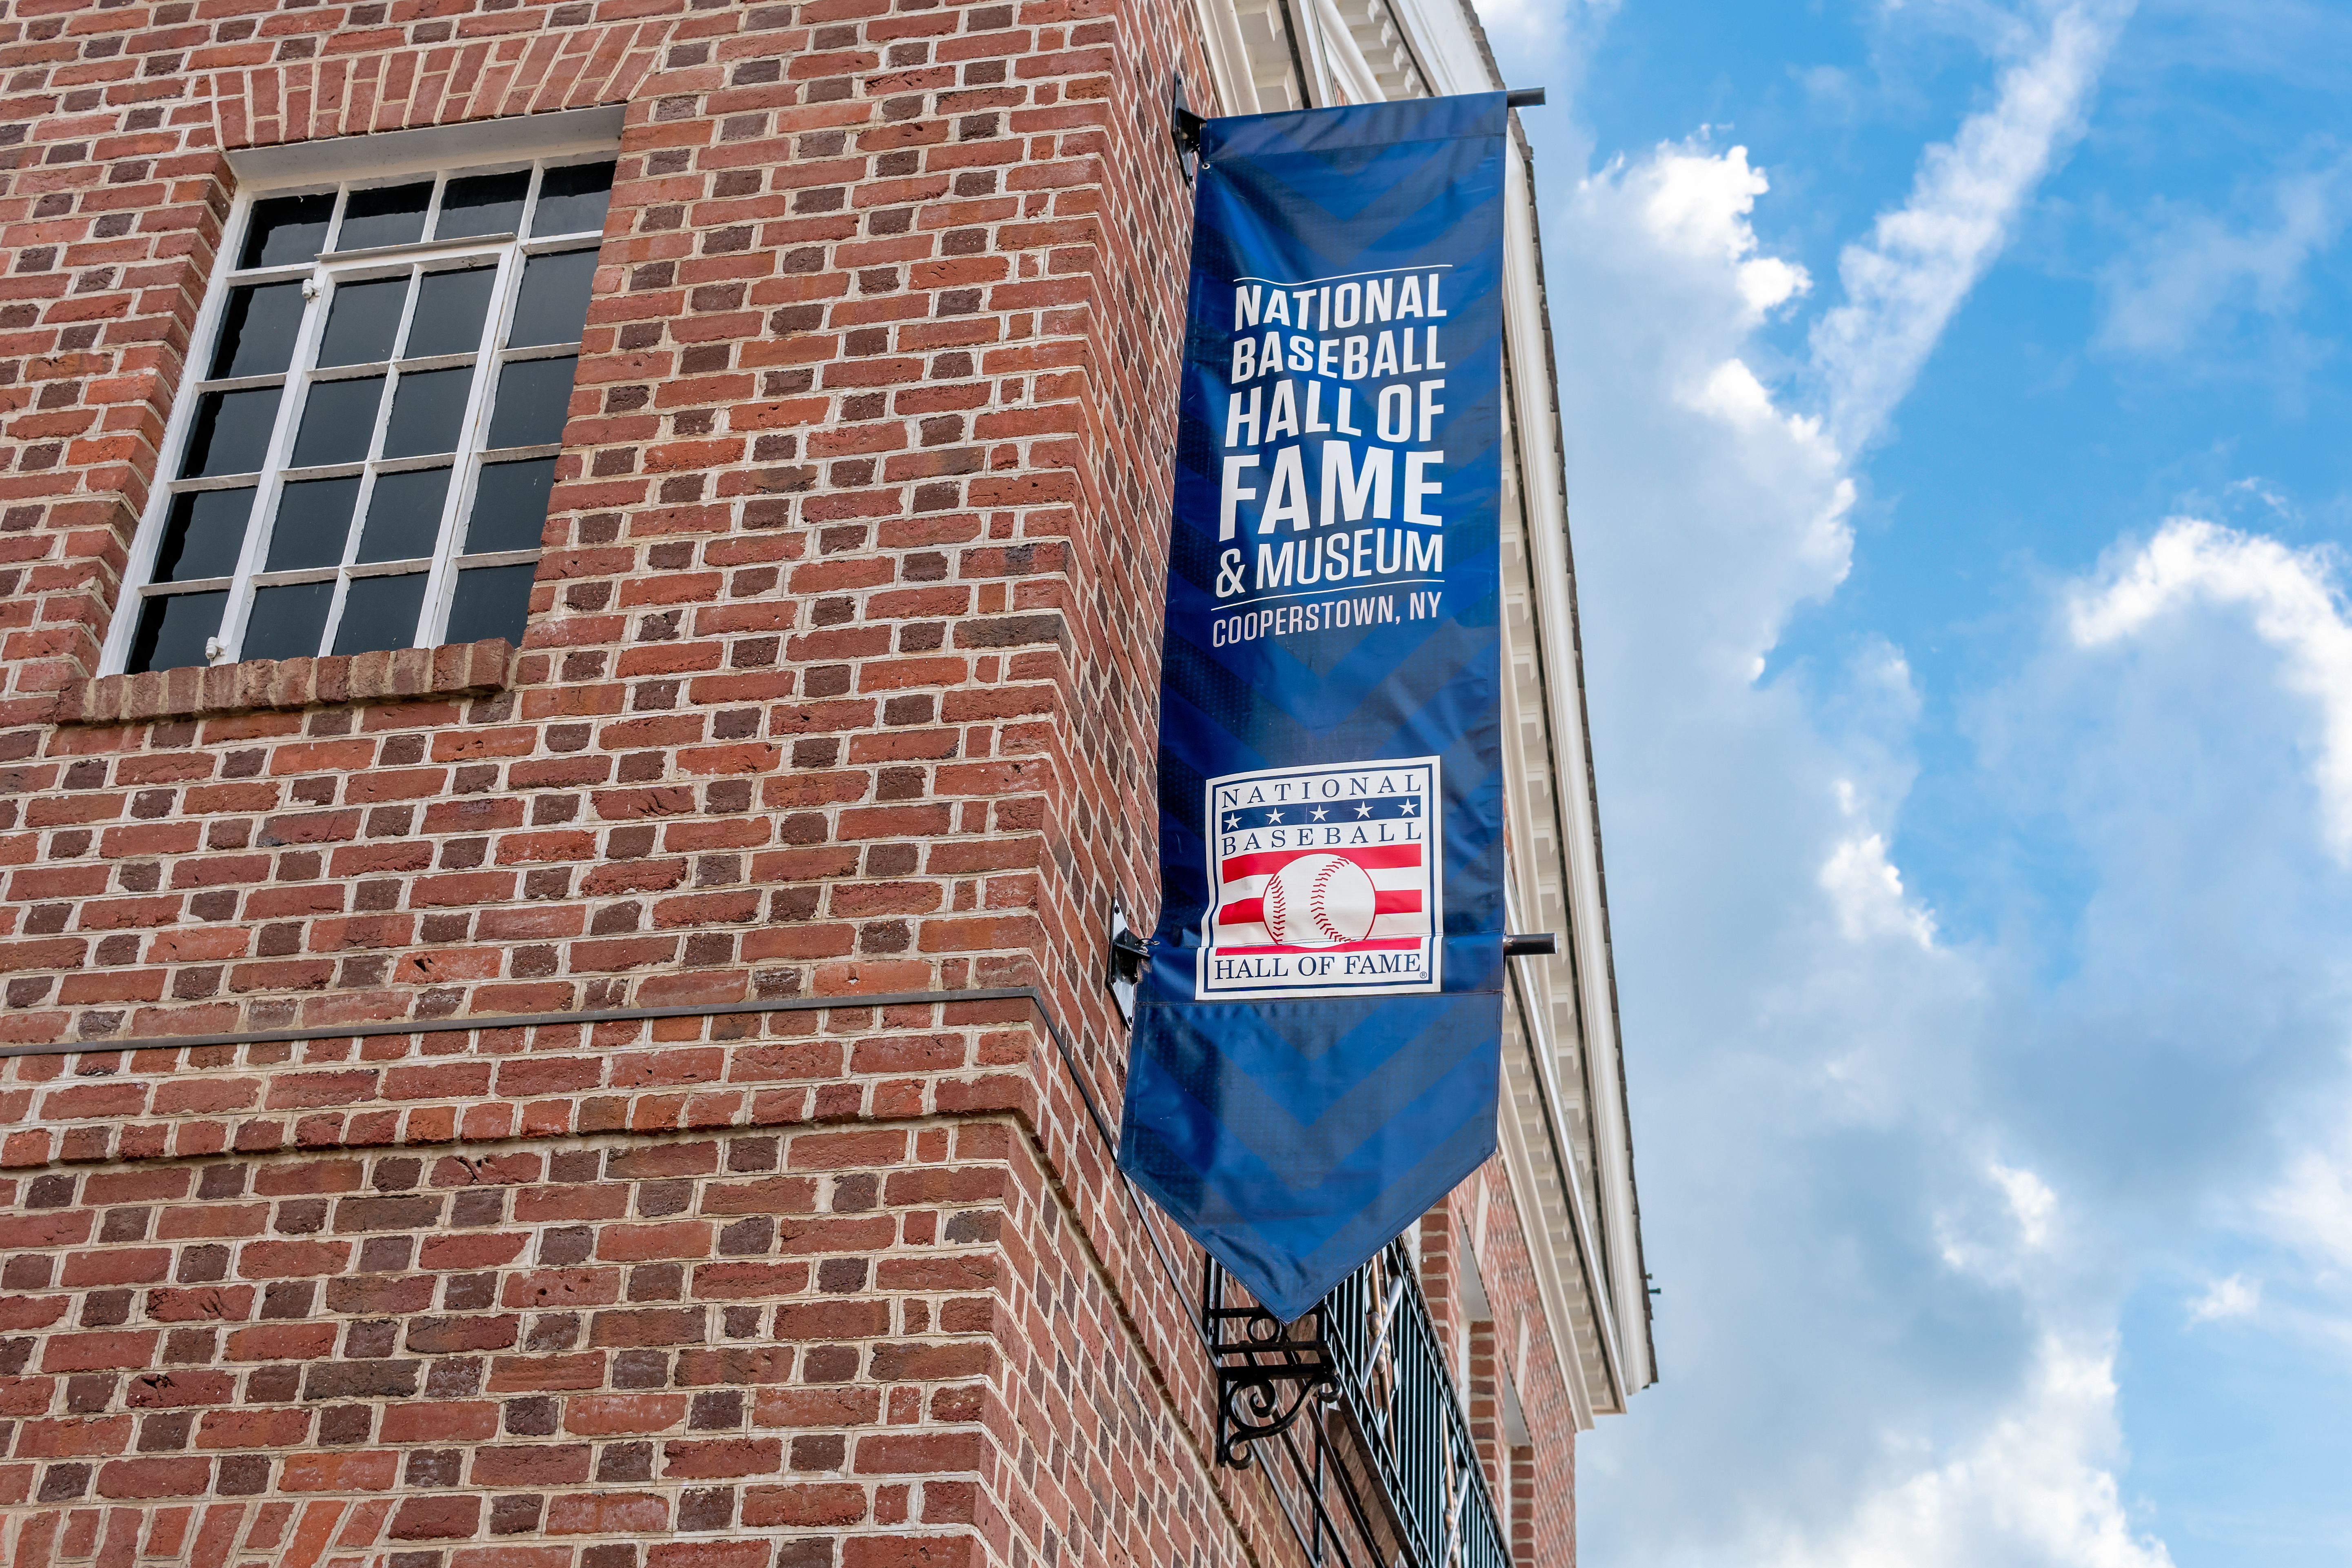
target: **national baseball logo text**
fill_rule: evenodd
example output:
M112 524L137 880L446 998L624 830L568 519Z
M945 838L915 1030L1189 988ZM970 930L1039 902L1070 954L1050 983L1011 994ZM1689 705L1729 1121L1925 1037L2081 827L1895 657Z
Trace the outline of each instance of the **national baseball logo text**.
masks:
M1197 992L1204 999L1434 992L1440 988L1435 936L1440 927L1438 758L1423 757L1353 764L1264 770L1211 779L1205 795L1213 899L1204 925Z

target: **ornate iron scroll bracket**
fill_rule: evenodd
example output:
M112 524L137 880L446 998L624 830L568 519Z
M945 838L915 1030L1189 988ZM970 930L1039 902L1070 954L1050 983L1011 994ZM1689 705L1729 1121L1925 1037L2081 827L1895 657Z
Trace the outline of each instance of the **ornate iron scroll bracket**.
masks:
M1205 1259L1202 1315L1218 1383L1216 1463L1228 1468L1247 1468L1253 1460L1248 1446L1287 1431L1313 1404L1331 1402L1339 1393L1337 1372L1326 1334L1323 1304L1288 1326L1256 1303L1227 1304L1225 1270L1212 1258Z

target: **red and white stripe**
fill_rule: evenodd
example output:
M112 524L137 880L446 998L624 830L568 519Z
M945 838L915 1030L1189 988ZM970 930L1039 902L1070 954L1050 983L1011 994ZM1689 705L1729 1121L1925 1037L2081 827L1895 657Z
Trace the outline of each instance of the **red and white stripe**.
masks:
M1423 846L1418 843L1347 848L1313 847L1239 854L1226 857L1220 865L1220 889L1213 943L1220 952L1237 955L1256 952L1336 952L1411 949L1430 934L1430 918L1424 900ZM1353 862L1366 872L1376 892L1375 919L1368 937L1360 942L1310 949L1273 943L1265 925L1263 901L1266 885L1284 865L1307 855L1334 855Z

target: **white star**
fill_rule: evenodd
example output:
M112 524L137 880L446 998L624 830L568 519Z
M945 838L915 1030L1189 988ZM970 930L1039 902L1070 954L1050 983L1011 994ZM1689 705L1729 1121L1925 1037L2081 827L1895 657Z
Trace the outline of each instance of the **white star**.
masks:
M1267 810L1267 824L1272 825L1280 823L1282 819L1281 812L1276 810Z
M1413 815L1417 804L1411 800L1407 800L1401 805L1401 814L1408 816Z
M1319 822L1325 819L1328 815L1327 809L1320 807L1317 807L1312 814L1312 820Z
M1358 805L1357 810L1360 817L1366 817L1370 815L1371 807L1369 804Z
M1225 821L1225 826L1228 830L1238 829L1238 816L1229 815Z

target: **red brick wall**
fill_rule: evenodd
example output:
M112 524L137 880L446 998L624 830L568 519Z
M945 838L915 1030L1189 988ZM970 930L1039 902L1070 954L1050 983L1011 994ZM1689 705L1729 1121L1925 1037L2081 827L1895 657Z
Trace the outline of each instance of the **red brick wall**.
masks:
M728 1135L646 1137L63 1167L0 1183L5 1299L0 1351L14 1437L0 1481L7 1563L428 1561L385 1553L433 1549L476 1568L563 1563L806 1568L1097 1560L1231 1565L1238 1551L1188 1437L1135 1349L1025 1136L1010 1121L986 1119Z
M303 1030L299 1043L14 1058L0 1068L0 1562L379 1563L394 1568L899 1568L899 1564L1287 1562L1295 1551L1255 1474L1204 1469L1211 1404L1192 1330L1027 1003L869 1008L860 994L1038 985L1109 1105L1123 1047L1096 978L1110 897L1146 905L1160 535L1187 201L1164 132L1167 72L1205 80L1181 0L817 0L811 4L7 0L0 47L0 1040L105 1044L236 1030ZM232 188L224 147L624 101L621 164L527 639L495 679L464 658L237 672L204 689L88 690ZM377 1020L816 998L830 1010L354 1039L332 1032Z
M357 90L299 89L292 64L146 83L152 69L207 64L207 53L122 61L121 124L167 121L132 144L60 141L89 87L23 101L34 117L9 191L9 251L11 453L0 539L9 558L5 843L19 996L11 1037L29 1040L408 1015L422 1000L477 1011L730 996L864 976L897 990L1059 967L1067 984L1114 886L1135 885L1148 844L1111 828L1139 799L1161 491L1152 426L1164 429L1181 187L1163 143L1113 107L1167 67L1128 58L1120 26L1067 6L915 6L839 4L683 12L650 75L621 58L574 97L637 87L530 634L509 692L464 702L332 709L114 727L43 728L56 689L91 669L217 230L227 178L213 144L271 124L253 106L311 101L314 133L352 125ZM349 79L399 78L431 40L336 33ZM517 54L603 33L574 7L467 17L499 32L580 18L501 45ZM190 47L179 34L109 32L78 49ZM481 83L443 111L524 106ZM306 44L326 9L282 13ZM1045 932L1056 909L1085 911L1085 928Z
M1507 1175L1499 1160L1491 1160L1421 1221L1423 1282L1442 1335L1455 1347L1455 1367L1490 1489L1507 1523L1515 1561L1531 1565L1573 1564L1575 1535L1575 1419ZM1506 1430L1501 1391L1506 1382L1516 1395L1533 1443L1514 1447ZM1475 1268L1489 1317L1474 1318L1464 1273Z

